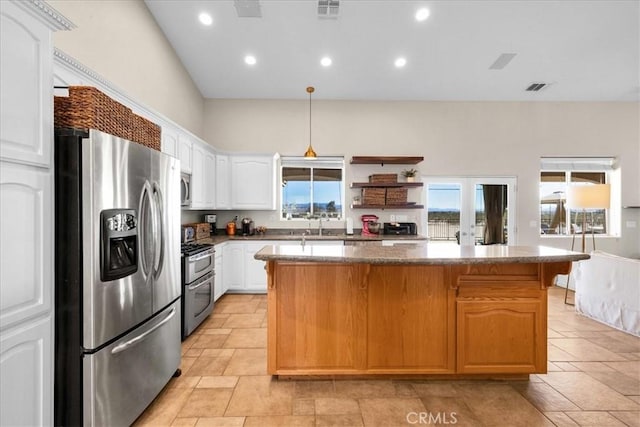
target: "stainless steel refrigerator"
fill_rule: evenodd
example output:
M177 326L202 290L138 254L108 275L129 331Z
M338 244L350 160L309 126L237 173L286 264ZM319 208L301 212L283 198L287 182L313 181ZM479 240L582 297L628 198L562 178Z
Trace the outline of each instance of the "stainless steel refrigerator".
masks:
M176 159L138 144L97 131L61 130L57 131L54 148L55 164L55 352L54 415L56 425L125 426L133 422L179 369L181 348L180 277L180 167Z

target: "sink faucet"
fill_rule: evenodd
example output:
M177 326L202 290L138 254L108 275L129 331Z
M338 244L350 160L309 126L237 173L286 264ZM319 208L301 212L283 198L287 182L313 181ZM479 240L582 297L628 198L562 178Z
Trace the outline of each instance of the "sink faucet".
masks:
M306 239L306 235L311 234L310 231L311 230L305 230L302 235L301 238L301 245L303 249L305 247Z

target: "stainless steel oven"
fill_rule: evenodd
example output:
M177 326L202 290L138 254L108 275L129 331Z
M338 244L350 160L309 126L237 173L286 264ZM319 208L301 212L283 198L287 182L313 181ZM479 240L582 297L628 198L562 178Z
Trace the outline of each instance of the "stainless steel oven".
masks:
M215 273L214 269L215 261L215 251L212 245L189 243L182 246L183 261L182 270L182 282L183 286L182 307L183 320L182 325L182 335L183 339L190 335L213 311L215 290Z

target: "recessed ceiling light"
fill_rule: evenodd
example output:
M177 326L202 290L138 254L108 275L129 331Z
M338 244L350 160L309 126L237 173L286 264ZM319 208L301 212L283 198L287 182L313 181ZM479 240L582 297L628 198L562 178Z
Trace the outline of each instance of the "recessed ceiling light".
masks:
M249 65L255 65L257 62L256 57L252 55L246 55L244 59L245 63Z
M321 65L325 67L327 67L331 65L332 63L332 59L328 57L323 57L321 60Z
M429 9L425 8L422 8L418 10L415 15L415 19L420 22L424 21L430 16L430 12Z
M207 26L212 25L213 20L211 16L207 13L203 12L198 15L199 20L202 24Z
M405 60L407 59L400 57L402 58L397 58L394 63L397 68L401 68L405 66L407 61Z

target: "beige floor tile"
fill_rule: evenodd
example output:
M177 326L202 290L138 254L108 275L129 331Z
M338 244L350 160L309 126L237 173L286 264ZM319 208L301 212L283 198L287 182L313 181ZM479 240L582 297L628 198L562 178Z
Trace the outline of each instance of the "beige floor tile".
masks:
M625 424L607 412L601 411L584 411L580 412L564 412L580 426L589 426L600 427L604 426L609 427L625 427Z
M195 387L199 388L234 388L238 381L239 376L203 376Z
M426 410L424 413L416 415L418 420L417 425L432 424L454 424L458 427L473 426L483 425L478 418L469 407L464 400L458 397L445 397L432 395L423 397L421 399ZM416 416L411 415L409 422L415 422Z
M431 396L436 396L445 397L456 396L457 392L454 386L455 382L450 381L446 382L435 381L433 382L413 382L412 385L418 396L422 397Z
M188 400L192 392L192 389L178 388L171 389L165 388L153 402L135 422L133 426L170 426L173 421L176 417L183 406Z
M640 395L640 381L636 379L619 372L616 371L612 372L590 372L587 374L620 393L626 395Z
M614 352L619 353L633 353L640 352L640 337L635 342L630 340L622 340L615 336L608 335L604 335L604 336L589 338L590 341L600 346L608 349Z
M233 355L234 351L233 349L204 349L202 355L202 356L207 357L226 357L230 358Z
M259 328L264 318L263 312L257 314L230 314L229 316L223 325L224 328Z
M239 294L227 293L218 300L217 304L222 304L232 302L245 302L255 300L257 300L258 295L250 294Z
M580 369L578 368L570 362L553 362L556 367L563 371L580 371Z
M172 422L171 427L191 427L195 426L199 418L193 417L190 418L177 418Z
M631 410L636 410L640 409L638 404L583 372L553 372L541 376L545 382L583 410L588 411Z
M342 426L347 427L357 427L364 426L363 420L361 414L359 413L357 414L326 415L316 415L316 427L338 427Z
M234 329L228 337L223 346L225 348L232 348L236 349L249 348L266 348L267 338L266 328L245 328L243 329Z
M640 403L640 395L636 396L626 396L629 398L634 401L638 403Z
M560 427L580 427L576 422L563 412L545 412L544 414L555 426Z
M232 390L226 389L194 389L191 394L183 406L178 414L179 417L207 417L222 416L231 397Z
M365 426L383 426L387 427L396 426L405 426L411 423L408 418L412 415L427 412L421 400L417 398L365 398L359 400L363 420Z
M563 411L572 410L580 410L580 408L578 407L546 383L525 383L513 384L511 386L519 392L540 411L545 412Z
M218 305L219 310L218 313L227 314L253 314L257 308L259 301L255 301L239 302L232 302Z
M242 427L245 422L245 417L203 417L198 419L195 427Z
M294 398L293 402L292 415L315 415L315 399L296 399Z
M196 357L187 357L183 356L180 363L180 368L183 373L187 371L193 364L197 359Z
M337 397L360 398L374 397L378 398L385 397L395 397L396 393L395 387L391 380L345 380L335 379L335 389Z
M225 322L227 317L228 317L228 313L224 315L212 315L201 324L198 329L223 328L222 327L222 326Z
M202 352L205 350L202 348L194 348L192 347L186 351L183 355L185 357L196 358L202 355ZM195 342L195 340L193 344L192 342L192 346Z
M640 361L626 361L624 362L606 362L605 364L615 370L636 379L640 380Z
M602 362L571 362L571 364L575 366L579 371L586 372L613 372L614 370L613 368ZM612 363L626 363L624 362L609 362Z
M315 399L315 415L320 415L356 414L360 414L360 408L357 400L348 398L339 398L321 398Z
M191 350L198 349L215 349L222 348L224 343L227 339L229 335L220 335L204 334L200 334L191 347Z
M257 416L280 415L291 415L293 410L293 398L295 390L295 383L288 381L279 381L269 376L243 376L239 380L225 413L226 416Z
M199 381L201 377L197 376L190 376L183 374L178 377L175 377L170 380L166 387L169 388L186 388L191 389L195 388Z
M548 339L549 343L574 356L576 361L620 361L625 359L623 358L612 351L595 344L584 338L556 338L554 339Z
M291 415L289 416L247 416L243 427L310 427L315 426L315 416L295 416Z
M306 399L311 398L332 397L336 396L336 392L334 382L333 380L300 380L295 382L295 396L298 398L304 398Z
M475 384L455 384L459 398L463 399L473 413L484 425L503 425L507 423L512 426L541 426L552 425L547 418L509 384L504 384L487 382Z
M185 374L189 376L213 376L222 375L230 362L231 357L209 357L201 356L196 360Z
M640 411L610 411L610 414L627 425L633 427L640 427Z
M266 349L236 349L227 366L224 371L224 375L267 375L266 362Z
M580 358L569 353L555 346L556 345L548 344L548 363L551 363L567 361L569 362L576 361L580 361ZM561 370L554 365L554 370Z
M211 328L207 329L203 329L201 332L204 336L204 334L217 335L227 335L231 333L232 329L230 328Z
M411 381L403 380L393 380L392 382L395 388L396 392L396 397L418 397L416 390L415 390Z
M564 362L548 361L547 364L547 371L550 372L563 371L563 369L555 363L562 363Z

